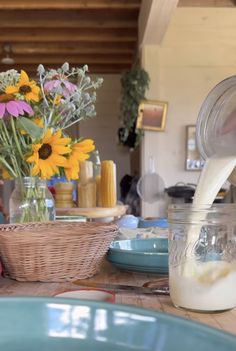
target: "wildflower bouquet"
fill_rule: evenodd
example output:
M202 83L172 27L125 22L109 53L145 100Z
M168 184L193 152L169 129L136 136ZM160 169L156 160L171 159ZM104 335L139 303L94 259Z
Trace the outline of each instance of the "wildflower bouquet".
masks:
M20 73L13 69L5 72L0 73L0 162L3 178L16 178L21 185L26 177L37 177L39 181L39 187L35 186L24 190L24 196L25 200L18 221L42 220L49 219L44 205L45 200L41 185L42 181L56 175L61 176L66 176L68 180L79 178L79 161L87 159L95 147L92 139L78 140L72 140L67 134L66 130L80 121L95 115L96 90L102 83L102 79L92 81L88 74L88 67L70 69L68 63L64 63L60 69L45 70L42 64L38 66L38 81L30 80L26 72L22 70ZM38 217L31 219L32 205Z

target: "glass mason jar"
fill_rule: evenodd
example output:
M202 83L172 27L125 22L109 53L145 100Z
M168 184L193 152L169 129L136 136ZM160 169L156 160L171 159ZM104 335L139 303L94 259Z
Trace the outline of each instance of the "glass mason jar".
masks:
M15 188L12 193L10 198L9 205L10 219L10 223L20 223L42 221L48 221L55 220L55 206L53 197L50 191L48 190L46 180L43 180L36 177L23 177L15 180Z
M181 205L171 205L168 210L169 230L169 274L170 296L173 303L177 307L200 312L214 312L227 310L236 307L236 204L215 204L211 206L203 206L195 207L191 204L183 204Z
M232 155L236 157L236 76L232 76L222 81L212 89L204 101L201 107L197 121L196 130L196 139L199 151L204 160L215 155L231 156ZM232 184L236 185L236 167L231 174L229 180Z

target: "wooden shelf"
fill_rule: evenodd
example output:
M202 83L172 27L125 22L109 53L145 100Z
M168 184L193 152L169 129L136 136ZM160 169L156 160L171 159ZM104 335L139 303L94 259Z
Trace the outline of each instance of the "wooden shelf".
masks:
M57 208L56 210L56 214L62 216L84 216L92 219L110 217L119 217L125 214L127 210L127 207L123 205L118 205L113 208L104 208L100 207L92 208L80 208L76 207L70 208Z

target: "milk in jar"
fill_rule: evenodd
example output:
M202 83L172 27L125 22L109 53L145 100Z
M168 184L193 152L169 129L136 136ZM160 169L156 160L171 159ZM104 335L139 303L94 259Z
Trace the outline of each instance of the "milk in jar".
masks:
M198 311L221 311L236 307L236 204L213 204L216 196L227 179L236 185L236 75L223 81L212 90L204 102L200 111L197 123L197 138L199 150L206 161L200 176L194 197L193 204L179 205L172 205L169 209L170 234L169 247L169 267L170 293L172 301L175 306Z

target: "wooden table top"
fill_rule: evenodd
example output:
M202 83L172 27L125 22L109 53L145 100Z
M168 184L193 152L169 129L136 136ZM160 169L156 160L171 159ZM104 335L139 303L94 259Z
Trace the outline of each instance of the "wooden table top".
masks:
M169 296L145 295L139 294L132 292L120 292L116 294L116 303L119 303L133 305L153 310L165 312L183 317L188 319L207 324L213 327L232 333L236 335L236 308L230 311L219 313L195 313L176 309L172 304ZM29 282L20 282L10 279L0 278L0 296L53 296L56 294L69 290L76 290L80 287L71 282L55 283ZM94 282L99 282L115 284L125 284L141 286L146 282L157 279L157 276L146 274L141 274L126 272L122 272L111 266L108 262L104 262L103 266L98 274L87 280Z

